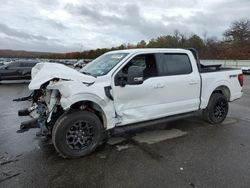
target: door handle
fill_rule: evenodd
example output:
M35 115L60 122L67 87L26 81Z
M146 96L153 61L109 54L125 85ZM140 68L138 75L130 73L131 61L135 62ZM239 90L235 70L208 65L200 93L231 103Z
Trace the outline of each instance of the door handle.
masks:
M155 85L154 88L156 89L160 88L164 88L164 84L159 83Z
M194 80L193 80L189 82L189 85L194 85L198 84L198 82Z

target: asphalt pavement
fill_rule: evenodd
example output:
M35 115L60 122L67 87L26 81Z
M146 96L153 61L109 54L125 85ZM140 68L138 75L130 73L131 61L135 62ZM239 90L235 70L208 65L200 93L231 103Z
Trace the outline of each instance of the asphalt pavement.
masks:
M108 188L127 187L192 187L250 187L250 76L245 76L244 91L244 96L239 100L230 103L229 115L223 124L214 126L206 123L198 116L161 125L157 125L139 132L128 135L124 138L113 138L107 143L102 145L92 154L83 158L71 160L66 160L60 157L55 150L50 140L37 138L35 134L37 130L34 129L24 133L16 133L21 122L30 117L17 117L17 110L30 106L28 102L15 103L12 99L28 95L27 83L5 83L0 85L0 187L16 187L20 188L33 187L104 187Z

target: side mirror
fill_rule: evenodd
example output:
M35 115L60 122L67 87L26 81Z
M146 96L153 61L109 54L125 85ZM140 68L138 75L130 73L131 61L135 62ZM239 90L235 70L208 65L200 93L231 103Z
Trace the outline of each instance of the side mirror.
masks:
M142 84L143 82L143 69L141 67L137 66L130 66L128 70L127 83L129 85L135 85Z

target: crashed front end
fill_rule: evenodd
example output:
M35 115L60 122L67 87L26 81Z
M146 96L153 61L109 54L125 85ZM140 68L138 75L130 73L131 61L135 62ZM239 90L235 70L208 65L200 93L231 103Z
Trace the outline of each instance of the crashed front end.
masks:
M25 109L19 110L18 113L19 116L29 116L34 117L30 120L21 123L19 132L23 132L28 130L32 128L40 128L40 130L37 134L37 136L50 136L52 131L53 126L57 120L65 111L61 104L61 100L62 96L57 87L63 88L66 95L69 88L67 87L71 80L72 81L77 81L81 82L93 83L94 79L64 65L48 63L40 63L35 66L32 70L32 79L29 85L29 89L33 91L29 96L17 99L14 99L14 101L29 101L32 103L30 107ZM64 88L65 86L68 88Z
M31 107L21 110L18 111L18 115L21 116L31 116L31 114L33 114L37 117L33 117L33 119L21 123L19 132L23 132L28 130L31 128L40 128L40 130L37 134L37 136L47 136L51 135L52 128L55 122L64 112L64 111L60 104L60 94L58 90L48 90L46 84L38 90L34 90L30 96L18 99L13 100L16 101L24 101L28 100L32 103Z

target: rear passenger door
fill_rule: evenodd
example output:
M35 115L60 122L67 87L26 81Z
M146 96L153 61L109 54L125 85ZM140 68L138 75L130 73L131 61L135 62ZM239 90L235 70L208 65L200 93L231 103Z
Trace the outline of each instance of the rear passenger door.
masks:
M161 102L162 109L166 115L171 115L193 111L199 109L200 84L200 76L197 70L197 67L193 67L189 58L188 54L182 53L157 53L156 56L158 71L160 82L156 87L155 91L155 95Z

